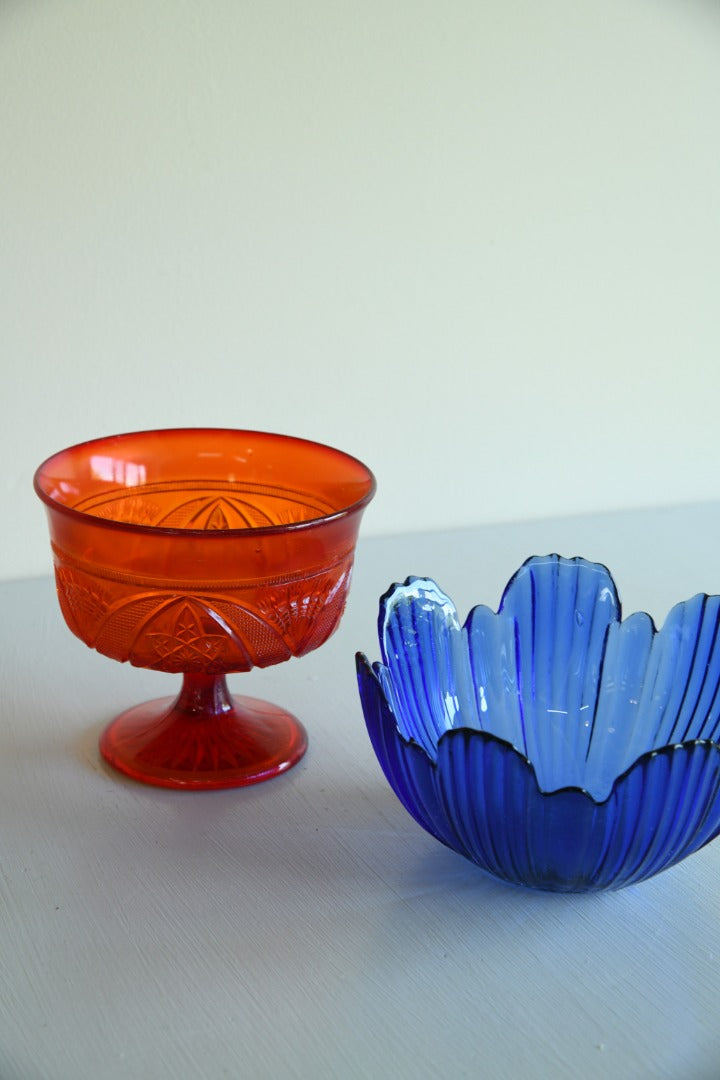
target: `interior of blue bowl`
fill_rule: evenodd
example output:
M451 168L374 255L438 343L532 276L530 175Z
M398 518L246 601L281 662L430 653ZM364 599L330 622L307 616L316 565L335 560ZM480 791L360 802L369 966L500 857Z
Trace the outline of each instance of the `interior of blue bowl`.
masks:
M720 724L720 597L699 595L672 608L660 632L646 613L636 613L623 622L616 587L607 569L600 564L554 555L529 559L509 582L497 613L482 605L473 609L463 627L453 603L431 579L413 578L391 589L381 602L380 635L383 663L375 669L401 735L419 744L433 761L437 758L439 740L446 731L462 728L487 732L511 744L532 764L540 791L547 793L570 787L584 789L596 803L607 799L616 780L642 755L672 745L699 740L716 741Z

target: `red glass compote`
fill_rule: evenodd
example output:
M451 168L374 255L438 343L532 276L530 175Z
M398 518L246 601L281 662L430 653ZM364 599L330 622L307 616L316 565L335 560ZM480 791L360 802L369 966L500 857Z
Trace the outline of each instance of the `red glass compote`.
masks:
M298 762L307 747L306 733L296 717L275 705L229 693L224 675L278 663L318 648L337 627L345 605L361 516L376 490L373 475L361 462L333 448L283 435L235 430L179 429L125 434L91 441L59 452L38 467L34 488L47 508L60 606L69 628L89 646L116 660L183 675L181 695L141 704L115 718L101 735L100 750L109 764L139 781L172 788L216 788L248 785L274 776Z

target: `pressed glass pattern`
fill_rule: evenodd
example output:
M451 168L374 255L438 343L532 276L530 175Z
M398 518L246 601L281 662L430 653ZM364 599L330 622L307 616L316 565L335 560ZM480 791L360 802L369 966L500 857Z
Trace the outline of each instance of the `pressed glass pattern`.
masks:
M337 627L345 606L361 515L374 493L374 477L362 463L338 450L308 441L270 433L212 429L181 429L132 433L95 440L58 452L37 469L34 489L46 505L60 606L69 628L89 646L116 660L184 675L183 690L175 702L163 699L133 708L114 720L101 739L101 752L112 765L139 780L170 787L225 787L253 783L277 774L298 761L306 747L306 733L294 716L275 706L229 694L224 675L278 663L318 648Z
M405 807L427 831L496 876L512 882L559 891L578 891L620 886L645 879L697 850L720 832L720 597L700 595L675 606L658 632L649 616L638 612L622 622L619 596L608 570L600 564L554 556L530 558L509 582L497 613L482 605L473 609L463 627L452 602L431 579L412 578L391 588L381 601L379 627L382 662L372 666L358 653L359 688L370 738L388 780Z

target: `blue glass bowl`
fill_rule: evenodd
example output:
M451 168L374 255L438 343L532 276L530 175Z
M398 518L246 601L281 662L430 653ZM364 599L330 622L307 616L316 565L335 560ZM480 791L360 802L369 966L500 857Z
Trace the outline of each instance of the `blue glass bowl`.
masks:
M598 563L552 556L530 558L510 580L497 613L484 606L475 607L462 627L453 603L430 578L411 578L391 588L380 600L379 634L383 662L371 666L363 654L357 656L359 689L369 735L388 782L410 814L434 837L504 881L555 891L584 891L620 887L646 879L694 852L720 833L720 596L698 595L673 607L659 632L648 614L636 613L623 621L616 587L608 570Z

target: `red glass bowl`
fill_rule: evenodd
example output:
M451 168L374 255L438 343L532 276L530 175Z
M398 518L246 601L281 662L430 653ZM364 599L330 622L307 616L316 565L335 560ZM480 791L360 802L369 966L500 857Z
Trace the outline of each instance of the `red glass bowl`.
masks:
M296 718L277 706L229 694L224 675L275 664L316 649L335 631L345 606L361 517L375 490L375 478L365 465L341 451L306 440L271 433L218 429L180 429L131 433L94 440L61 451L42 463L33 483L47 510L59 601L67 625L85 644L118 661L184 675L180 696L142 704L120 715L104 730L99 747L109 764L140 781L172 788L213 788L241 786L268 779L296 764L308 746L305 731Z

